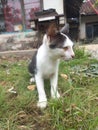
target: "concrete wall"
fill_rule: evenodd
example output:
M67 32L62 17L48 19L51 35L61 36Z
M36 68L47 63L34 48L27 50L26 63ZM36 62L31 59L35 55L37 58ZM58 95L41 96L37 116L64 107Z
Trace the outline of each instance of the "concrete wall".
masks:
M43 0L43 8L46 9L52 8L56 9L57 13L60 14L64 14L64 9L63 0Z
M98 15L96 16L81 16L80 21L80 34L79 35L80 39L86 39L86 23L89 23L98 22Z

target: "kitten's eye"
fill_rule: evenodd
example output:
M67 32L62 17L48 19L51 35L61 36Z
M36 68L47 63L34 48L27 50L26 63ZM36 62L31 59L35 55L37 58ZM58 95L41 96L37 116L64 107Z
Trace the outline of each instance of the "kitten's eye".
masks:
M63 48L66 52L68 49L68 47L63 47Z

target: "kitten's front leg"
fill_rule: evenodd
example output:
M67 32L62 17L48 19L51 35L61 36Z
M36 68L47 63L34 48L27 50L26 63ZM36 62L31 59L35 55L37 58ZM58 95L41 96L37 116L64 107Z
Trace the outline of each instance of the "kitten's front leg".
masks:
M56 73L50 78L51 90L51 97L54 98L59 98L60 96L59 92L58 91L58 73Z
M44 88L44 80L41 76L37 74L36 76L35 74L35 78L38 92L39 100L37 106L41 108L45 108L47 105L47 99Z

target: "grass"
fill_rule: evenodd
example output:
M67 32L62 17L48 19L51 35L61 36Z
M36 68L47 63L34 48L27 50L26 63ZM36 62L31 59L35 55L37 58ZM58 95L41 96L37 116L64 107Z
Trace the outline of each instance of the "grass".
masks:
M0 117L0 130L98 130L98 77L94 75L92 76L84 75L85 73L84 71L80 71L80 69L84 69L86 67L90 68L88 67L92 64L98 64L98 61L94 59L90 59L85 53L83 49L76 49L76 57L74 60L67 62L61 62L59 72L59 83L58 81L59 91L62 97L58 100L54 100L50 98L49 87L49 82L45 81L46 88L48 92L48 106L45 110L41 110L36 107L37 97L37 90L31 91L26 88L29 84L29 79L30 77L27 68L28 63L28 59L24 60L19 60L19 61L14 57L13 57L9 59L1 59L0 62ZM17 93L14 94L7 91L14 86L14 89ZM61 73L68 75L68 79L65 79L60 76ZM79 68L79 71L76 70Z

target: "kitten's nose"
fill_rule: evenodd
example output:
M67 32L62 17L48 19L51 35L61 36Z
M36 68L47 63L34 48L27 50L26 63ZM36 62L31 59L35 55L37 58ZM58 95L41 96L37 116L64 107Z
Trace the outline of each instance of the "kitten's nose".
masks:
M72 58L76 57L74 56L76 55L71 55Z

